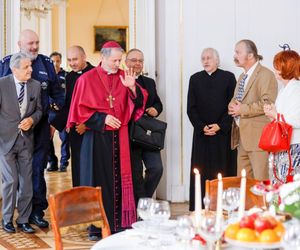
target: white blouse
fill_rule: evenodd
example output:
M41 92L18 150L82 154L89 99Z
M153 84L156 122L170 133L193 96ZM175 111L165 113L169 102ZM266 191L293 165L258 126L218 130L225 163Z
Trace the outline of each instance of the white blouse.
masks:
M292 137L291 144L300 144L300 81L298 80L293 79L288 82L286 86L285 86L279 91L275 104L278 113L283 114L286 121L288 123L293 126L293 132Z

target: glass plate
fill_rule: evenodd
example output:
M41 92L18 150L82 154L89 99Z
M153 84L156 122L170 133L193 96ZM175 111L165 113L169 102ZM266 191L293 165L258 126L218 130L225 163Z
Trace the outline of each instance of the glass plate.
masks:
M282 247L282 246L281 242L272 243L268 243L250 242L243 242L235 240L225 237L225 240L230 244L234 246L246 248L255 249L274 249Z
M157 233L155 234L162 233L170 233L174 232L176 228L177 222L176 220L169 220L165 222L164 222L159 225L154 224L150 222L143 221L139 221L132 224L132 228L137 229L135 230L140 230L144 232L146 231L150 233Z

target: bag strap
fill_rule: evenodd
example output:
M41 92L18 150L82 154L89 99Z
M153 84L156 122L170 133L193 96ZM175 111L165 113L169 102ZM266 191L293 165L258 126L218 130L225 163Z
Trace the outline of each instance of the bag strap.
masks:
M291 174L293 169L292 168L292 161L291 156L290 149L286 152L288 152L289 164L288 173L286 177L286 182L292 182L293 180L293 176ZM275 158L273 155L273 172L275 179L276 179L281 183L279 184L284 184L284 182L278 178L278 176L276 170L275 162Z

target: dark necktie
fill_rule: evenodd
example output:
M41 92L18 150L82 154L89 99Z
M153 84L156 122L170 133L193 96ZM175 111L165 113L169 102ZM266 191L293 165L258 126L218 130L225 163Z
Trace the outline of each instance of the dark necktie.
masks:
M248 76L247 74L244 74L240 82L239 82L237 95L236 98L237 101L241 101L243 97L244 93L244 88L246 80Z
M20 92L18 98L19 105L21 106L23 102L24 98L25 83L23 82L21 82L19 83L21 87Z

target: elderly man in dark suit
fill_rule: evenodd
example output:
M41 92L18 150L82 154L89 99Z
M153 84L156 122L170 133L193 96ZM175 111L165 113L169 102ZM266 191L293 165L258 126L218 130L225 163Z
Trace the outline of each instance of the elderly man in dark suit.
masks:
M13 74L0 78L0 165L2 173L2 190L3 194L2 207L2 225L4 230L9 233L15 233L16 231L12 221L17 200L18 217L16 223L21 230L26 233L34 233L35 231L28 222L32 207L32 165L33 143L33 128L38 122L42 115L42 109L40 95L41 88L39 83L31 78L32 70L30 58L25 53L19 52L11 57L10 66ZM18 201L17 198L17 190L18 192Z
M146 197L151 197L155 191L158 185L161 178L163 172L163 168L161 156L159 151L151 151L147 149L144 149L139 146L132 143L131 147L132 151L132 172L135 198L137 203L139 198ZM127 67L133 69L137 76L136 82L143 88L147 90L148 94L148 97L145 109L145 114L153 118L159 116L163 109L162 103L157 93L156 88L155 81L151 78L141 75L143 69L144 63L144 56L142 52L138 49L131 49L127 54L125 62ZM145 177L143 177L143 162L146 169L145 173Z

